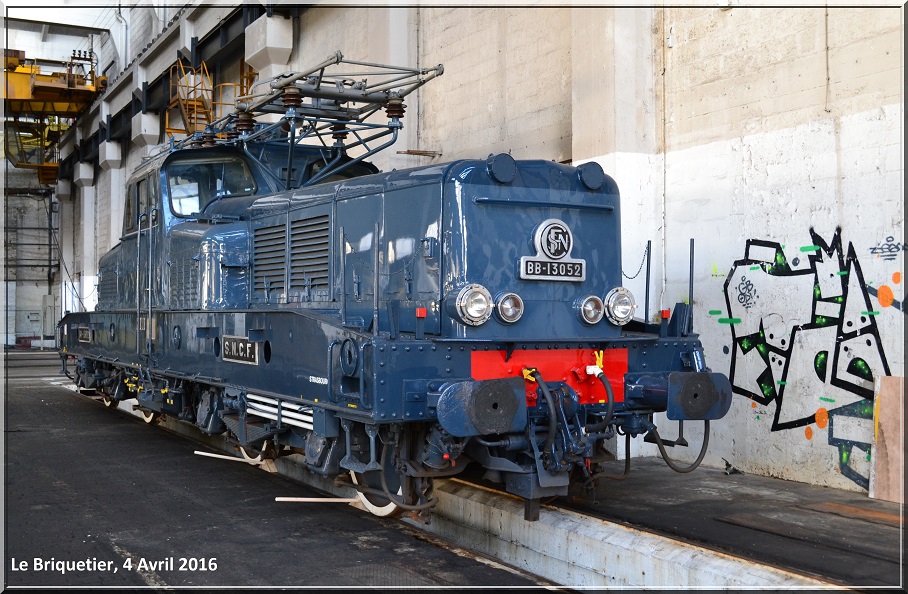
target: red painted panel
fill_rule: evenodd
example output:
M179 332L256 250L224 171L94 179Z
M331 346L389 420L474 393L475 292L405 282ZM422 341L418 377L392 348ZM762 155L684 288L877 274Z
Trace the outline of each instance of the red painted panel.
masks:
M525 368L536 368L546 382L562 381L571 386L578 395L581 404L603 403L607 402L607 396L604 388L599 380L586 374L586 366L596 364L595 349L571 349L567 350L515 350L509 360L505 361L505 351L475 351L471 353L471 375L474 380L485 380L521 376ZM616 402L622 402L624 398L624 377L628 369L628 349L605 349L603 357L603 370L611 385ZM536 383L526 380L528 406L536 406Z

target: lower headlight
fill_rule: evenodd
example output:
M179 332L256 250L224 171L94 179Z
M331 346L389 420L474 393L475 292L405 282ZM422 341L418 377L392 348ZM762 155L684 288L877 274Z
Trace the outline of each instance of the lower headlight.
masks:
M637 306L633 296L626 288L618 287L609 292L605 297L606 316L610 322L616 325L625 325L633 319L634 312Z
M524 303L521 297L515 293L506 293L498 298L496 306L496 311L499 319L504 322L510 324L514 323L522 317L524 310Z
M603 318L604 310L603 302L598 296L592 295L582 299L576 303L577 314L579 318L583 323L591 325L598 323Z
M490 292L483 285L471 284L463 288L458 294L455 304L457 315L462 323L469 325L477 326L483 324L491 317L493 310L493 301Z

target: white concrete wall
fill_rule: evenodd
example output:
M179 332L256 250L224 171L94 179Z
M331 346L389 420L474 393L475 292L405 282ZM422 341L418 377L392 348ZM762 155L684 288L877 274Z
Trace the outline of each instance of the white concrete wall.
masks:
M895 306L904 300L904 240L903 175L900 126L903 119L902 13L896 9L668 9L664 13L665 188L665 278L663 308L687 299L688 238L696 239L694 310L712 368L730 374L737 393L729 418L713 425L713 447L708 462L719 466L723 457L744 471L842 488L867 489L872 437L872 382L848 365L863 359L872 375L904 375L904 311Z

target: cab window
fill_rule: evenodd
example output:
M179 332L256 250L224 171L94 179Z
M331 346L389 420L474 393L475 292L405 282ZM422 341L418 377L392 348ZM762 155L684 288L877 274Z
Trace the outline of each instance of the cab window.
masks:
M135 206L136 196L135 185L131 185L127 187L124 209L124 217L123 234L125 235L136 229L136 211Z
M202 212L209 203L224 198L252 195L256 192L256 184L252 174L245 162L238 158L216 158L212 159L179 161L170 165L167 170L167 181L170 200L170 208L176 216L189 217L196 213Z

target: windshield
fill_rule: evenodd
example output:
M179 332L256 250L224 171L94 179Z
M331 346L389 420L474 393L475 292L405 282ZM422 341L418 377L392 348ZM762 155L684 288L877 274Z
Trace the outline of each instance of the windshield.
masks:
M224 197L244 196L254 194L256 190L255 181L247 165L242 159L221 157L202 160L189 160L173 163L167 169L167 178L171 208L176 216L189 216L203 211L209 203Z

